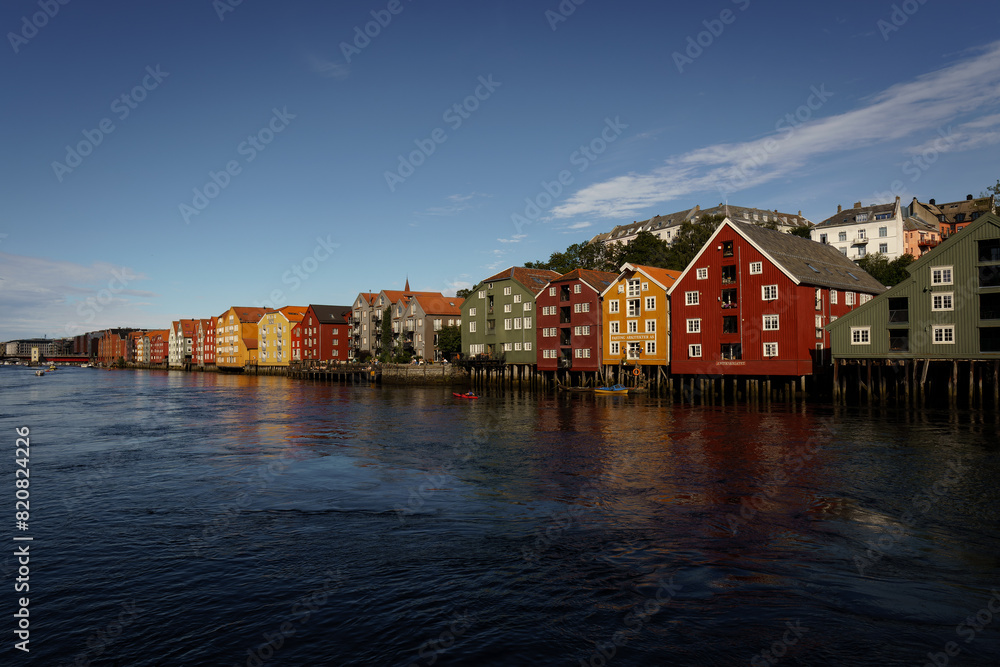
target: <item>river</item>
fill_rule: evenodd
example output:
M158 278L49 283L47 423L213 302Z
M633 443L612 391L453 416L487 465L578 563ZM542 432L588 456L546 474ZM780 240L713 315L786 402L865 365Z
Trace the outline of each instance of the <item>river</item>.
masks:
M996 413L829 407L678 406L653 396L603 397L494 391L475 401L455 400L447 388L325 385L274 377L63 368L40 378L24 367L0 367L0 418L7 441L0 494L6 497L3 609L6 665L595 665L996 665L1000 656L1000 461ZM27 531L15 530L15 427L30 428L30 519ZM14 649L21 596L30 598L30 654ZM20 565L13 553L27 545L30 551L30 592L12 590Z

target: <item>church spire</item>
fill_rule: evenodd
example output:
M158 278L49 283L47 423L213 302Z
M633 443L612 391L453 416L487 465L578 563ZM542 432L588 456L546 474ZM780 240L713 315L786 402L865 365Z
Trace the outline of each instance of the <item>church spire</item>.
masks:
M405 282L404 293L408 293L410 292L410 288L408 280L408 275Z

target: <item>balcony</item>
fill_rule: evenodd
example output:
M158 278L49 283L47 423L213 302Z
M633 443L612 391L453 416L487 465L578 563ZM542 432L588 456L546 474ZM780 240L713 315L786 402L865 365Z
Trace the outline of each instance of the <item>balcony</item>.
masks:
M855 245L867 245L870 240L866 237L860 236L853 239L852 244Z
M939 240L927 239L921 238L918 242L918 247L931 249L941 244Z

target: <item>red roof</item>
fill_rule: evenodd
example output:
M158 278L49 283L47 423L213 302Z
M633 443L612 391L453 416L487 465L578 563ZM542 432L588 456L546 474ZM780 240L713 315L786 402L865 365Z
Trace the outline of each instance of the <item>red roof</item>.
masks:
M560 277L559 273L554 271L541 269L531 269L523 267L511 267L488 278L484 282L492 282L507 279L512 279L516 281L533 293L536 293L549 282Z
M635 270L640 271L660 283L665 289L669 289L678 278L682 275L682 271L663 269L662 268L631 264L627 264L626 267L630 267Z
M585 269L575 269L550 282L560 282L576 280L580 280L586 283L592 287L599 293L603 292L609 285L617 280L618 273L607 272Z
M464 299L457 297L447 297L440 293L430 293L426 295L419 293L414 297L426 315L446 315L461 316L461 307Z

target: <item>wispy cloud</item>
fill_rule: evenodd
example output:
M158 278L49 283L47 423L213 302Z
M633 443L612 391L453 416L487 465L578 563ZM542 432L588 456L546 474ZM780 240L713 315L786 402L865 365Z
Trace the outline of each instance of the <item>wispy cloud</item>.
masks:
M347 64L333 61L316 55L307 56L307 60L312 71L322 77L340 80L346 79L350 73L350 69Z
M578 222L564 227L564 229L571 230L576 230L583 229L591 227L594 223L587 221L582 222Z
M963 151L976 149L1000 143L1000 114L992 114L957 126L949 129L944 137L939 137L908 149L912 155L921 155L927 153L938 153Z
M508 238L500 238L496 239L501 243L507 244L514 243L518 243L528 235L524 234L518 234Z
M492 195L476 192L466 194L456 194L450 195L445 199L450 203L444 206L431 207L422 212L422 215L437 216L453 216L466 211L475 209L476 205L473 203L476 199L483 198L490 198Z
M647 173L631 173L589 186L573 194L566 202L552 210L553 218L593 215L606 218L628 218L643 209L702 192L737 191L791 175L809 163L830 154L927 134L945 125L994 111L1000 101L1000 42L995 42L958 63L892 86L868 99L862 107L833 116L811 120L797 126L776 124L774 132L752 141L712 145L668 158L663 165ZM987 116L961 125L969 140L958 140L951 150L973 148L977 139L995 143L995 124ZM762 164L751 161L751 156L767 155Z
M148 277L129 268L99 262L88 266L76 263L0 253L0 312L17 313L17 317L5 316L3 322L4 336L38 336L44 334L61 337L112 326L142 322L149 316L140 309L150 303L148 299L159 295L135 287Z

